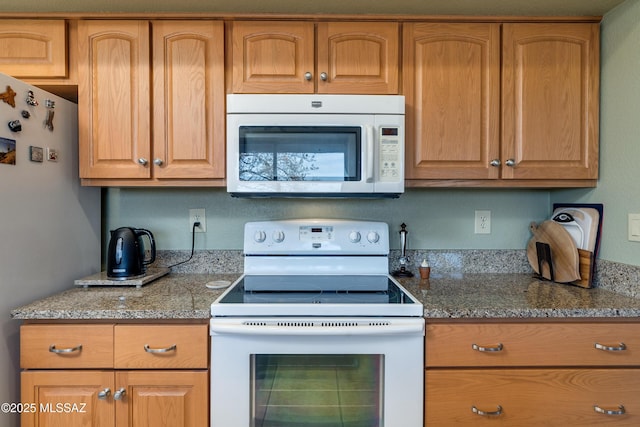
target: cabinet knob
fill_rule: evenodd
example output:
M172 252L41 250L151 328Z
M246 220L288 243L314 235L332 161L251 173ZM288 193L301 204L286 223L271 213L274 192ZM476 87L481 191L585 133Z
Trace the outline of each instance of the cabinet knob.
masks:
M124 398L126 394L126 390L123 386L123 388L121 388L114 393L114 399L116 400L120 400Z
M159 158L155 158L157 159L154 159L153 163L157 166L162 166L163 164L163 160Z
M507 165L505 166L513 167L517 164L516 163L514 159L508 159L509 160L506 160L505 164Z
M111 390L108 388L106 388L104 389L98 393L98 399L104 400L108 398L108 397L111 393Z
M328 80L328 76L326 72L322 72L320 75L320 79L323 81L327 81Z
M492 161L491 159L490 165L494 167L497 167L501 165L501 161L498 159L493 159Z
M144 166L147 166L148 164L148 160L144 158L139 158L138 161L138 163Z
M310 81L312 78L313 77L311 72L306 72L304 75L305 80Z

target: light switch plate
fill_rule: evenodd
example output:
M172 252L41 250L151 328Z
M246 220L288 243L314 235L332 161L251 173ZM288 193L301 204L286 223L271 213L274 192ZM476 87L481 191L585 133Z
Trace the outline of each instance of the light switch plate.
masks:
M640 214L633 214L629 213L628 216L628 241L640 241Z

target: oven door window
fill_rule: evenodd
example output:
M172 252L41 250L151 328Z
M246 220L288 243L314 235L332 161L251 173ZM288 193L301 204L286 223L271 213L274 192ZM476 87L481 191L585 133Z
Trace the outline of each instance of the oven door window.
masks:
M384 355L324 354L309 355L305 354L252 354L251 359L251 427L381 427L383 418L383 385Z
M361 181L361 146L362 128L358 126L239 126L239 181Z

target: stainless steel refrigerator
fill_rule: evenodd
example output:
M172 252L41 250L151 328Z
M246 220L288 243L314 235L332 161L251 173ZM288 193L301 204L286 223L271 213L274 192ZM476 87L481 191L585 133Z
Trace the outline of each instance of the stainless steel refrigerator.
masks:
M19 402L19 322L10 318L10 309L73 287L73 280L101 271L101 197L99 188L81 187L78 174L78 138L77 105L57 96L0 73L0 331L2 338L0 345L0 402ZM0 414L0 424L4 426L18 426L19 420L16 414Z

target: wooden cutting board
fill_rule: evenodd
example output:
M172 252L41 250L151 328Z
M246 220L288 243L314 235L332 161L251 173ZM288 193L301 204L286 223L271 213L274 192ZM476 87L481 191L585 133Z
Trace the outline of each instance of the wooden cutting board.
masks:
M565 283L572 282L581 278L579 270L579 254L575 242L569 233L562 225L551 220L548 220L536 225L535 221L530 224L530 229L533 235L527 246L527 255L529 262L534 270L543 277L561 283ZM543 263L542 271L539 271L537 242L549 244L553 273L553 278L549 277L551 269Z

